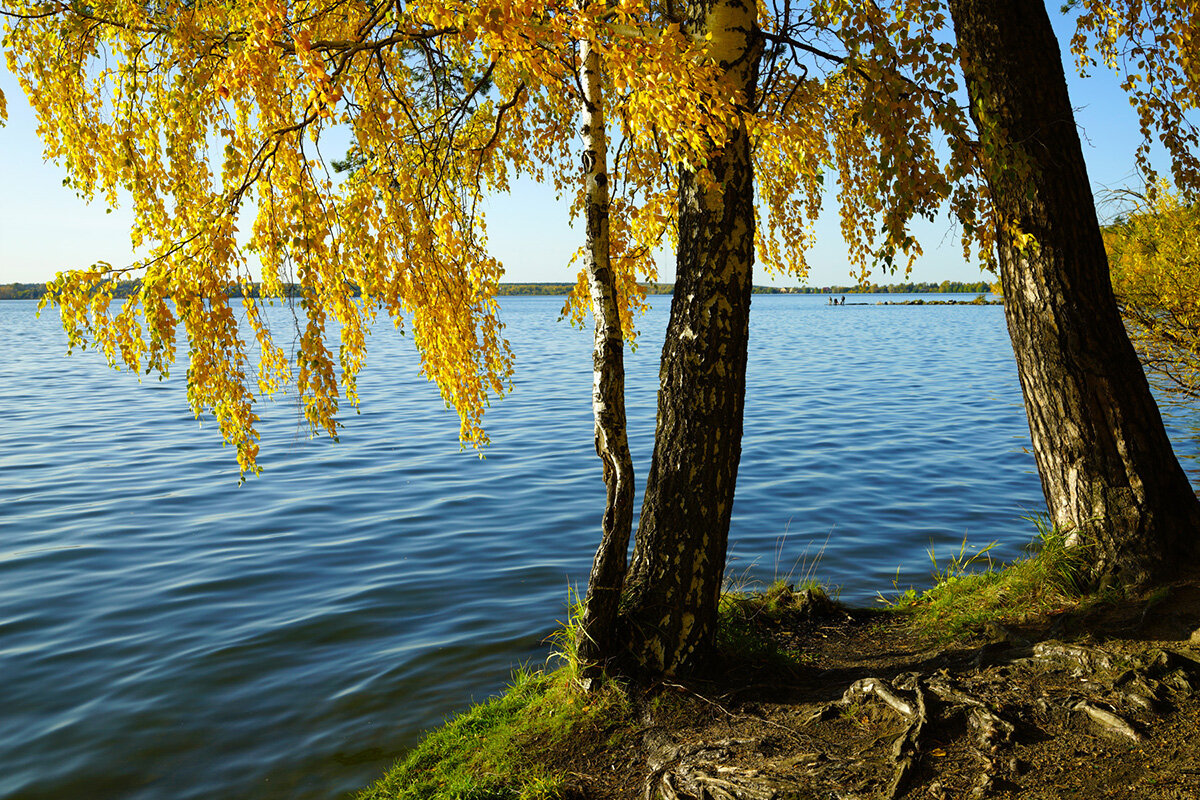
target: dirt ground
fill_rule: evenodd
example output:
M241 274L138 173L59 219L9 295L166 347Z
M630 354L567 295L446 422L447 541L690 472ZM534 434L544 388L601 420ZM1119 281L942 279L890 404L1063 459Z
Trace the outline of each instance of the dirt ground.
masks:
M629 690L637 729L617 728L575 743L570 753L547 754L555 770L568 775L574 796L598 800L664 797L668 800L863 800L881 798L1101 798L1200 799L1200 582L1175 584L1165 593L991 627L970 642L944 643L933 635L917 635L902 616L871 611L839 610L762 621L763 631L778 647L778 652L727 655L709 680L659 684Z

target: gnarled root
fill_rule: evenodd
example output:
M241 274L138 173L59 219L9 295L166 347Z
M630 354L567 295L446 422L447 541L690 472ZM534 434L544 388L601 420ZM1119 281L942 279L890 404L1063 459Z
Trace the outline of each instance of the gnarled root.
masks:
M921 749L921 734L928 721L925 695L919 676L911 674L900 677L895 687L883 678L871 677L857 680L845 691L840 699L824 705L808 718L809 723L827 720L846 709L873 699L881 702L905 721L905 727L892 743L891 754L893 765L892 777L880 795L887 800L897 797L907 786L918 763ZM912 695L910 699L901 692Z
M649 760L651 771L644 785L644 797L649 800L657 795L667 800L682 800L689 797L698 800L777 800L783 796L796 797L796 783L782 778L768 770L744 768L728 765L739 750L753 750L758 744L758 739L727 739L683 746L663 744L651 752ZM813 760L819 759L814 753Z
M1093 673L1100 670L1110 670L1114 664L1110 655L1101 650L1073 644L1068 644L1054 640L1050 640L1036 643L1033 648L1033 657L1038 660L1047 661L1055 661L1073 665L1078 673Z
M928 720L925 697L919 677L915 675L908 675L903 679L914 696L911 705L892 694L885 702L895 710L907 718L907 724L902 734L895 739L892 748L892 756L895 766L892 779L882 795L887 800L892 800L907 786L917 765L921 748L921 734ZM883 700L886 689L886 683L879 681L873 692ZM900 708L908 708L908 714L903 713Z
M1008 772L1010 762L999 757L1000 751L1012 744L1015 737L1015 726L990 708L983 700L958 687L946 673L940 673L929 680L929 691L949 707L964 710L975 743L973 749L982 766L980 773L969 793L970 798L981 798L990 794L1000 773Z
M1022 764L1013 752L1023 729L1041 726L1050 737L1073 721L1087 723L1098 735L1127 746L1143 744L1154 730L1146 715L1178 701L1200 683L1200 660L1190 653L1158 650L1133 658L1097 647L1051 641L1034 644L1031 658L1013 660L997 667L952 674L946 668L932 674L906 673L892 679L871 676L853 681L838 699L815 708L803 725L768 723L787 736L771 731L760 738L730 738L698 743L647 742L650 771L644 787L645 800L793 800L821 797L847 800L894 800L902 796L980 800L1021 780ZM747 715L726 712L723 725L745 733ZM924 792L912 788L919 779L930 781ZM1026 688L1012 692L1013 678Z
M1086 700L1081 700L1073 706L1074 710L1082 712L1088 717L1105 733L1111 736L1138 744L1142 742L1143 738L1128 722L1113 712L1104 709Z

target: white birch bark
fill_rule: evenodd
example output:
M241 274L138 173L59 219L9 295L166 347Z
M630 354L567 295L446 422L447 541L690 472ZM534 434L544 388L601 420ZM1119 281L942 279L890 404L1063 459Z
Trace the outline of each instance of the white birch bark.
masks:
M634 484L633 466L627 440L624 395L623 337L615 277L610 260L607 140L600 55L590 40L580 41L579 54L582 87L581 132L584 143L583 166L586 185L586 232L585 265L590 289L595 326L593 358L593 404L596 451L602 461L607 500L602 525L602 540L594 560L582 619L578 651L586 680L597 676L617 651L616 617L627 566L627 552L632 520ZM586 7L587 0L580 0L580 8Z

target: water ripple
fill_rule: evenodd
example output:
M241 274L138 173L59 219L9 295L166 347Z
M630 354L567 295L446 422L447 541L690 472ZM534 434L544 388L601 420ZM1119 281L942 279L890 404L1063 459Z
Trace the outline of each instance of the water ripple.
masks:
M0 303L0 410L6 422L0 481L0 798L327 798L368 783L440 718L502 687L514 665L547 659L547 636L564 613L568 587L583 589L605 496L592 446L590 335L557 322L559 298L502 299L518 367L514 393L488 412L493 445L482 460L457 446L458 421L418 373L410 343L387 328L374 332L370 366L360 381L361 413L348 415L340 444L308 439L293 401L262 406L265 474L238 487L235 465L212 423L198 424L187 410L180 380L137 382L84 352L64 362L65 341L53 318L35 320L32 303ZM827 307L821 297L755 296L743 454L732 524L730 572L752 581L815 572L855 602L869 602L878 590L928 581L927 550L997 540L1002 558L1015 556L1032 532L1022 517L1041 506L1014 367L999 307ZM644 319L642 347L628 359L628 405L635 465L644 477L652 444L659 351L667 303ZM1193 415L1176 410L1167 422L1192 475L1198 473Z

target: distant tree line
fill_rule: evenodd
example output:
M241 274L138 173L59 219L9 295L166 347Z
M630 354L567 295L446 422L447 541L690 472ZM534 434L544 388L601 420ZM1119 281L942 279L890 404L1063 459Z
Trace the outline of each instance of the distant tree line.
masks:
M809 286L787 287L754 286L753 291L757 294L839 294L862 293L985 293L991 290L987 281L965 282L947 280L940 283L927 282L880 285L875 283L849 286ZM544 283L501 283L499 294L507 296L560 296L568 294L574 287L573 283L548 282ZM40 299L47 289L43 283L0 283L0 300L19 300ZM140 290L140 280L117 282L111 294L115 298L127 298ZM673 293L674 283L646 283L647 295L669 295ZM299 290L295 284L284 284L288 296L298 296ZM242 297L242 287L233 286L228 289L229 297ZM251 291L253 297L259 297L260 285L254 282Z
M47 285L43 283L12 283L8 284L0 284L0 300L20 300L39 299L47 292ZM111 298L127 298L138 293L141 287L141 280L127 280L112 283ZM284 284L285 294L290 297L299 296L299 287L294 284ZM241 286L230 286L226 292L229 297L243 297ZM260 284L254 282L251 286L251 296L260 297Z
M873 283L848 286L807 286L785 290L792 293L815 294L888 293L986 293L990 291L990 283L986 281L966 282L945 280L939 283L929 282L911 282L881 285Z
M46 288L45 284L38 283L36 284L13 283L9 284L0 284L0 300L18 300L39 299L45 292Z

